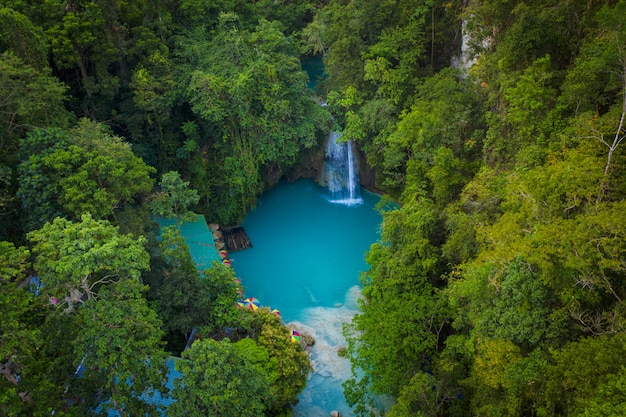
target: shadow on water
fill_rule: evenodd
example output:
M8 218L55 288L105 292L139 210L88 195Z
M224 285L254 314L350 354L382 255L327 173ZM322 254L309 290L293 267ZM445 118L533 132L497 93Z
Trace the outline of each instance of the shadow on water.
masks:
M307 73L309 77L309 82L307 86L312 90L316 91L318 82L322 81L325 77L324 73L325 69L322 57L321 55L314 55L312 56L308 55L301 58L301 64L302 67Z

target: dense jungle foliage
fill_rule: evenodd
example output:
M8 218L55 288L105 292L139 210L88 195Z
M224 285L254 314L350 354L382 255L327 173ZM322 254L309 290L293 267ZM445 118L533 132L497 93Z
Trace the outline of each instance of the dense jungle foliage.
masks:
M345 330L353 373L344 390L357 415L418 416L626 416L626 153L626 0L563 0L335 0L215 0L0 0L0 415L87 415L113 408L123 415L160 415L136 393L163 390L163 357L180 353L192 328L200 328L200 339L182 353L183 382L170 393L180 400L167 415L287 415L311 367L303 350L284 336L288 330L270 313L253 314L235 308L237 293L233 271L218 264L198 272L176 226L157 239L151 214L183 218L196 211L221 224L238 224L260 194L282 177L307 172L329 133L330 114L367 157L380 191L399 202L401 208L384 214L381 239L368 251L360 312ZM323 57L326 73L314 94L300 60L311 55ZM22 284L34 273L45 283L35 294Z

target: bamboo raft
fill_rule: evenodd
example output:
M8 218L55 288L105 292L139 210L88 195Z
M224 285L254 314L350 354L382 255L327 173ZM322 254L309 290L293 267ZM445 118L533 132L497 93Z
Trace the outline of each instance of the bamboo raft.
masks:
M253 246L244 228L240 226L233 227L221 229L222 235L226 250L229 252L233 252L253 247Z

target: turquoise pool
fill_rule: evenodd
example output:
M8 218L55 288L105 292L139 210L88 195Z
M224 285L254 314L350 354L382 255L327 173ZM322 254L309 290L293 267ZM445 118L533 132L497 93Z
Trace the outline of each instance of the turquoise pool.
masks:
M309 380L294 414L299 417L328 415L333 410L340 410L344 417L352 415L343 397L341 383L350 376L349 360L337 356L337 349L346 345L342 333L342 324L349 321L357 311L357 301L360 294L359 275L366 270L365 253L378 238L381 215L373 208L380 198L372 193L362 192L363 203L355 206L345 206L329 202L326 190L311 180L300 180L291 184L282 182L261 197L255 210L248 215L243 224L254 248L231 253L232 264L244 287L246 297L257 297L263 306L279 309L284 321L313 336L317 342L310 355L315 369Z

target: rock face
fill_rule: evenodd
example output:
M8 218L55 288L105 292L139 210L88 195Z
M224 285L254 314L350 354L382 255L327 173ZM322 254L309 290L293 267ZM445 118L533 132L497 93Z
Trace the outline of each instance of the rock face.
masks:
M324 165L325 152L323 147L319 146L316 146L303 153L300 161L292 169L285 173L285 177L288 182L293 182L300 178L313 178L317 180L321 173Z
M308 334L303 334L302 336L302 340L305 347L306 348L314 346L316 342L314 338L310 335Z
M376 182L375 170L367 164L367 159L357 143L356 149L357 149L359 165L359 172L360 184L366 189L372 192L376 193L380 193L380 191L377 187Z
M266 169L264 177L264 181L271 187L275 185L279 182L281 177L282 177L283 173L279 166L278 165L274 163L274 164Z
M326 153L325 146L317 145L304 152L295 166L284 173L277 165L268 168L265 173L265 181L270 188L277 183L283 176L289 182L293 182L301 178L313 178L316 182L320 183L324 169ZM359 174L360 184L366 189L375 193L380 193L376 183L376 179L375 170L367 164L367 159L357 143L356 148L359 165Z

